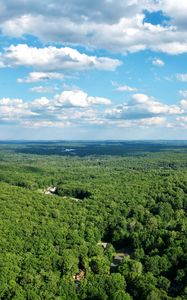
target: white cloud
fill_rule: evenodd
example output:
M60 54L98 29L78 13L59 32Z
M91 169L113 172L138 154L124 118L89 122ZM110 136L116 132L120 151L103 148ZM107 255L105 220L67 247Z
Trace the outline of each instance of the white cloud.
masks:
M158 126L162 125L166 125L167 121L166 123L166 118L162 117L151 117L153 118L143 119L141 120L139 124L143 126L153 126L157 125L155 126L159 125Z
M51 46L43 48L30 47L25 44L21 44L17 45L12 45L5 49L5 52L0 55L0 62L7 66L21 66L37 68L48 71L53 71L65 69L78 70L87 70L91 69L106 70L114 70L122 63L118 60L105 57L101 57L91 56L79 52L78 50L67 47L58 48ZM45 74L41 75L39 71L39 74L35 73L33 78L37 78L37 74L41 79L43 75L45 80ZM32 78L28 77L27 81ZM33 76L32 72L30 75Z
M129 120L136 119L143 119L155 117L182 114L184 110L180 107L176 105L170 105L164 104L156 100L152 97L150 97L144 94L134 94L132 97L131 101L128 103L123 104L111 109L107 110L106 114L108 118L117 119L125 119Z
M148 118L137 120L119 120L115 121L115 123L112 122L111 124L115 124L118 127L130 128L135 127L141 127L145 128L155 126L161 126L168 127L171 125L167 122L166 118L162 117L151 117L153 118Z
M31 93L32 92L39 93L54 93L57 89L56 87L44 86L37 86L30 88Z
M186 1L170 0L158 0L159 4L158 8L159 8L164 11L164 13L171 17L171 22L175 25L182 28L182 29L187 28L187 20L186 15L187 7L187 3Z
M30 105L31 107L35 107L39 108L44 107L48 107L50 105L50 101L49 99L45 97L41 97L41 98L36 99L31 102Z
M31 34L45 41L59 42L68 45L81 45L85 47L98 48L102 48L122 53L131 52L135 52L147 49L164 52L170 54L179 54L187 52L187 34L184 29L187 27L186 14L186 5L184 0L182 4L175 0L160 0L156 1L152 0L128 0L124 1L120 0L113 1L99 0L95 1L91 4L86 1L80 0L70 0L62 3L56 0L52 3L48 0L44 4L43 0L38 2L29 0L16 2L16 9L14 0L10 0L3 4L0 27L5 35L18 36L22 36L25 34ZM145 10L154 11L162 10L164 14L172 17L171 20L164 24L155 25L145 21ZM80 66L77 62L76 67Z
M72 119L82 119L86 120L95 119L97 115L97 111L95 109L89 108L88 109L79 111L75 111L71 116ZM63 117L64 119L64 116Z
M135 105L135 106L140 104L140 105L144 106L141 108L144 108L151 113L158 114L178 114L182 113L182 111L180 107L176 105L170 105L164 104L156 100L152 97L150 97L144 94L134 94L132 97L132 103L131 101L132 106Z
M88 125L92 125L109 127L113 126L118 127L139 127L146 128L154 126L159 127L165 127L180 126L184 128L186 122L187 100L181 100L180 105L169 105L163 104L157 100L144 94L134 94L129 102L106 110L101 105L111 105L111 101L106 98L89 96L88 94L80 90L70 90L62 92L62 93L51 98L41 97L28 102L21 99L14 99L4 98L0 99L0 122L20 124L24 127L30 127L34 128L43 127L58 127L79 126L83 127ZM176 121L173 122L174 117L176 117Z
M163 67L165 65L164 61L158 58L154 58L152 61L152 64L159 67Z
M186 82L187 82L187 73L179 73L181 74L177 74L176 77L179 81Z
M164 41L160 41L157 45L155 44L151 49L155 51L158 51L172 55L177 55L182 54L187 52L187 46L186 37L184 40L184 35L182 39L182 37L180 37L182 34L182 32L173 31L166 33L165 39L162 40ZM179 39L179 41L168 41L173 35L173 40ZM167 36L168 34L168 38L167 40Z
M64 79L64 75L60 73L52 72L30 72L26 78L18 78L17 82L18 81L20 83L31 83L47 81L52 80L62 80Z
M182 127L186 129L187 129L187 116L182 116L184 117L180 117L176 118L177 124L176 125L180 127Z
M179 92L180 96L181 94L182 96L187 98L187 90L180 90Z
M187 122L187 116L183 116L185 117L180 117L176 119L179 121Z
M88 96L88 94L80 90L74 90L72 91L65 91L60 94L55 96L55 106L75 107L83 107L81 108L87 107L93 105L109 105L111 104L111 100L104 98L100 97L96 97Z
M123 92L133 92L137 91L137 88L126 85L121 85L116 82L112 82L112 84L115 88L116 91Z
M54 121L44 120L41 120L37 121L24 121L20 123L25 127L33 128L48 127L46 128L51 127L59 127L61 128L66 127L70 127L68 126L73 125L69 122L64 122Z
M19 120L20 118L25 119L23 118L33 117L37 115L37 113L33 112L28 108L28 104L21 99L13 99L7 98L4 98L0 99L0 120L6 121L10 121Z
M65 91L58 95L57 95L50 99L43 97L35 99L29 102L25 101L21 99L14 99L4 98L0 99L0 121L9 123L16 122L17 124L21 124L26 127L48 127L46 126L55 127L61 127L68 126L74 124L92 124L97 121L100 122L97 115L97 111L91 107L98 107L103 105L107 105L112 104L110 100L106 98L89 96L88 94L80 90L74 90L72 91Z
M37 17L42 16L47 20L56 18L57 22L59 19L63 20L67 20L71 19L73 23L80 24L83 22L88 23L86 22L107 23L114 23L123 17L130 17L138 13L142 12L142 10L147 9L151 10L155 9L155 0L125 0L127 1L117 0L114 1L110 0L96 0L91 3L85 0L64 0L63 2L56 0L50 1L52 0L20 0L16 2L16 5L14 0L8 0L5 2L1 3L0 10L1 23L2 23L4 30L12 31L13 27L11 21L20 20L17 30L21 32L21 29L28 30L32 28L32 30L36 29L36 23L30 23L30 19L29 16L33 16ZM38 28L39 32L42 28Z
M180 101L180 104L183 110L184 109L187 113L187 100L185 99L184 99Z

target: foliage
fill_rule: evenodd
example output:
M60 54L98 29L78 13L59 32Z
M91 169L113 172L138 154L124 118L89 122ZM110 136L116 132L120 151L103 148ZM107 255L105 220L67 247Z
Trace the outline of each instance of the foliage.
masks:
M185 144L150 144L110 143L72 143L27 144L0 144L0 299L29 300L53 300L86 299L94 300L169 299L186 299L187 295L187 215L187 153ZM44 191L49 187L56 187L55 194L46 195ZM68 147L74 149L74 155L63 151ZM81 275L81 279L77 279Z

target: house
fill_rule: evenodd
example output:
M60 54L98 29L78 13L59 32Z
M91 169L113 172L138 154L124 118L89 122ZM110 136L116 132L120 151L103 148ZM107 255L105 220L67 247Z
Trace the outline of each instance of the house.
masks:
M75 274L73 277L74 280L76 281L80 281L84 279L85 277L85 271L84 270L80 270L79 273Z

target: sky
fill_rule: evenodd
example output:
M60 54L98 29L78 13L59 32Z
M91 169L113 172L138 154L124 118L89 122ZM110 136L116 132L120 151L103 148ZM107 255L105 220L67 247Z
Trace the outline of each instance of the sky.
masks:
M187 139L187 1L183 0L63 0L0 0L0 140L73 140L116 140L165 139L174 140Z

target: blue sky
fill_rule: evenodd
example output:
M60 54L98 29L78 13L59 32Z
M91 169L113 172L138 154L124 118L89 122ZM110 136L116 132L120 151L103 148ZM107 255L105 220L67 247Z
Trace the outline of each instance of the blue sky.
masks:
M133 139L187 139L187 22L186 17L187 1L165 0L97 0L93 2L82 0L57 1L45 0L0 0L0 139Z

